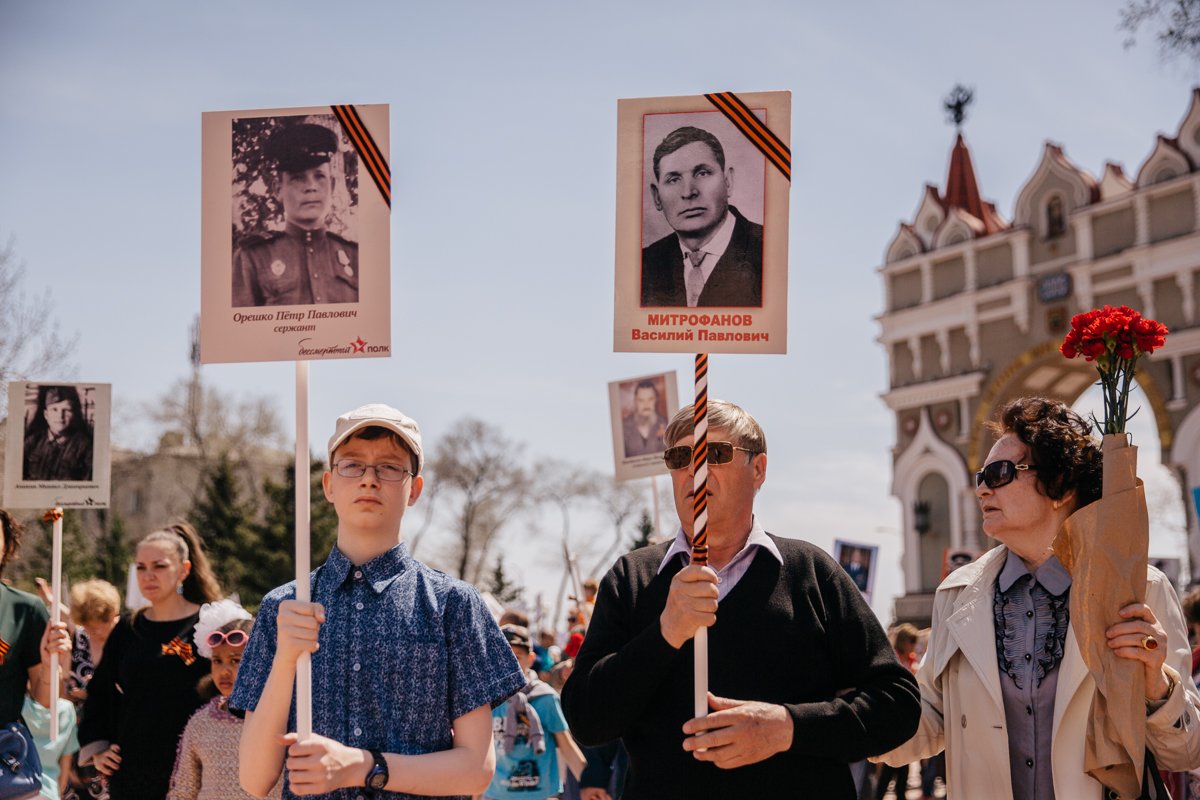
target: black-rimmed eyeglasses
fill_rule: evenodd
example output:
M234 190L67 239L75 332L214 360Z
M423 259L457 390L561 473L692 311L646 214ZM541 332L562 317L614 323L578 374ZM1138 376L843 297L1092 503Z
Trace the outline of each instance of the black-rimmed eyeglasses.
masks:
M1002 460L989 463L975 474L977 487L984 484L990 489L995 489L1011 483L1017 476L1019 471L1036 470L1036 466L1027 464L1017 464L1010 460Z

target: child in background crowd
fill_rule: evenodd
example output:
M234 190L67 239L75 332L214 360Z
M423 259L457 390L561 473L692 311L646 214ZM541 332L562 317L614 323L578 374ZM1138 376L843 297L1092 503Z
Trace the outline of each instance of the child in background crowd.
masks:
M233 600L226 599L202 606L194 637L200 656L211 659L211 675L201 683L217 694L192 716L183 732L168 795L168 800L229 800L252 797L240 788L238 753L243 722L228 711L227 704L253 623L253 617ZM268 797L280 798L281 786L277 782Z
M50 715L46 707L26 695L22 711L22 715L33 737L42 766L42 787L38 796L52 800L58 800L65 790L73 756L79 749L76 733L76 715L74 706L69 699L59 697L58 702L58 738L50 740Z
M559 796L563 790L558 753L577 779L586 765L583 755L569 734L558 695L553 688L539 680L531 670L535 657L529 632L525 627L505 624L501 630L530 681L523 689L492 711L492 718L496 749L496 771L485 797L491 800L541 800Z

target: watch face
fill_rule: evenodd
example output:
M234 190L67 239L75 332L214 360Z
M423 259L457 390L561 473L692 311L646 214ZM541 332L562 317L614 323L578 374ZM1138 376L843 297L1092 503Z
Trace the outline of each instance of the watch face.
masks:
M389 775L386 762L381 753L375 751L371 751L374 762L368 773L366 780L366 787L373 790L382 790L387 784Z

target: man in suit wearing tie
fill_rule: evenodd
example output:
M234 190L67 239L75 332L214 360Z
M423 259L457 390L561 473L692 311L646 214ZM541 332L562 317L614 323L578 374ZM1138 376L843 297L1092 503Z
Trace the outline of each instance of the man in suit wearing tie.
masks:
M653 153L654 182L649 186L655 205L675 232L647 246L642 253L642 307L677 306L762 307L763 227L746 219L728 200L734 177L734 168L726 166L724 149L718 139L708 131L689 126L677 129L666 136Z

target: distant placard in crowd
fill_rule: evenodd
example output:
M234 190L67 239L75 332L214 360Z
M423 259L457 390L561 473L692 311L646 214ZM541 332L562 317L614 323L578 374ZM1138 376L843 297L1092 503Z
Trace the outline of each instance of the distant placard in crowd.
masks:
M614 350L645 352L786 353L788 245L789 172L779 165L778 150L790 146L791 92L768 92L731 95L628 99L618 101L616 264Z
M959 568L976 560L982 553L977 550L965 548L945 548L943 552L942 579L946 578L950 574Z
M201 360L205 363L379 357L390 355L390 218L389 121L387 104L214 112L202 114Z
M872 596L875 575L875 563L877 559L878 550L877 546L856 543L840 540L834 540L834 559L840 564L863 595L869 604Z
M110 473L111 385L80 382L39 382L17 381L8 384L9 416L5 454L4 487L4 505L11 508L40 509L58 506L104 508L110 504Z
M676 373L666 372L615 381L608 384L615 471L617 481L623 481L649 477L667 472L662 456L665 447L663 437L670 418L679 407Z

